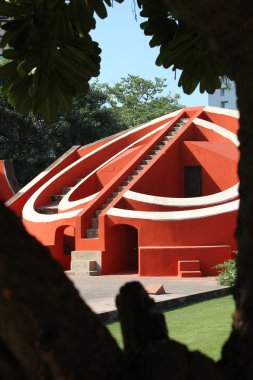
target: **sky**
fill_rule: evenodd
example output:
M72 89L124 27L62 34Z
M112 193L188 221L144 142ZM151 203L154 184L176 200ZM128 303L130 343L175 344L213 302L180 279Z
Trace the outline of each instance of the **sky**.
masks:
M156 66L155 61L160 49L155 48L150 48L149 43L150 37L144 35L144 32L140 29L139 24L147 19L145 19L139 16L139 11L137 7L137 22L134 15L133 8L134 4L132 0L128 0L120 4L114 1L112 8L108 8L108 16L105 20L97 19L97 27L92 33L92 38L98 42L102 50L101 59L102 57L100 75L98 78L99 82L106 82L112 85L119 81L122 77L126 77L128 74L137 75L145 79L154 80L155 77L162 77L167 79L167 88L165 94L169 91L173 94L180 94L180 103L188 107L206 105L208 102L208 97L206 93L202 94L197 90L191 95L184 94L182 90L177 84L180 74L178 72L176 81L174 78L174 71Z

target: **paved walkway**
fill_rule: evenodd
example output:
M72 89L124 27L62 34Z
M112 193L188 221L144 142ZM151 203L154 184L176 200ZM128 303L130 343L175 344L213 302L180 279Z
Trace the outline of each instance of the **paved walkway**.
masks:
M227 294L231 292L230 288L220 286L214 277L188 278L166 277L139 277L135 275L118 275L96 276L80 276L69 276L79 291L81 296L94 312L98 314L106 321L111 321L117 318L115 302L115 296L119 293L119 288L127 282L134 281L138 281L142 283L144 287L150 284L163 284L166 293L162 295L150 295L154 298L161 310L167 309L189 303Z

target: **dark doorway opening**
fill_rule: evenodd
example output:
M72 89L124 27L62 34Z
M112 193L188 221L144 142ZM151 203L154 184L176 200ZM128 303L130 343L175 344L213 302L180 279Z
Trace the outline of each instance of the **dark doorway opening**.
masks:
M186 166L184 169L184 196L187 197L197 197L202 196L202 170L201 166Z
M107 245L107 251L108 255L104 257L107 261L105 265L107 273L138 273L138 230L132 226L126 225L118 225L111 228Z

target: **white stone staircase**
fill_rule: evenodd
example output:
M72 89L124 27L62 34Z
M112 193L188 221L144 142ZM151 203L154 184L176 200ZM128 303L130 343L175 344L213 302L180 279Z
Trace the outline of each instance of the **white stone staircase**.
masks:
M112 193L110 197L107 198L106 203L102 204L101 208L97 210L94 216L91 220L91 228L86 229L86 238L91 239L98 239L99 229L98 217L102 212L123 189L143 170L151 161L166 145L177 133L185 124L190 118L182 118L169 132L156 147L155 149L150 152L147 156L137 167L131 174L122 184L122 185L118 187L116 191Z
M101 251L72 251L71 253L71 257L70 270L65 272L67 274L71 276L97 276L101 274Z

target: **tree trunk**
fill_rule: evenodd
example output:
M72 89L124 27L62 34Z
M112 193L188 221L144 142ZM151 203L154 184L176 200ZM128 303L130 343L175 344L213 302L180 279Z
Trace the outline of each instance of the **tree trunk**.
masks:
M118 370L120 370L121 352L107 330L98 320L95 315L82 300L72 283L65 275L59 264L52 259L48 251L32 237L27 234L19 220L12 212L0 205L0 368L0 378L4 380L17 379L45 380L58 379L77 379L106 379L110 380L118 377Z
M207 38L210 46L222 59L228 63L232 76L236 83L238 100L238 106L240 113L240 127L239 131L240 151L239 173L240 183L240 204L238 218L238 225L236 233L238 243L239 253L237 262L238 276L235 293L236 310L233 317L234 321L231 335L223 350L222 359L220 364L224 377L230 379L251 379L253 375L253 125L253 49L253 2L235 0L231 1L221 0L165 0L181 16Z

